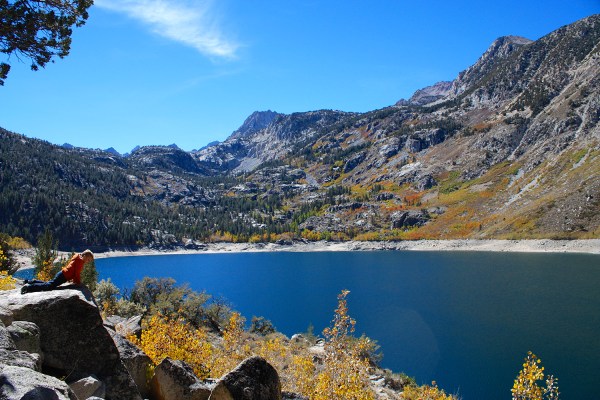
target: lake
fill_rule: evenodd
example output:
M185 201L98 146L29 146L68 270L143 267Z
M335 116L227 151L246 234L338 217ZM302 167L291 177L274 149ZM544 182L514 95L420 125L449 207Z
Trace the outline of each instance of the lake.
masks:
M226 297L249 321L254 314L271 320L277 329L288 335L306 331L309 324L314 324L316 334L328 326L337 304L337 296L342 289L349 289L349 314L357 320L357 331L377 340L384 355L382 366L414 376L419 383L429 383L434 380L449 393L458 393L465 400L488 399L509 399L513 382L529 349L539 356L548 373L557 376L562 399L598 399L598 384L600 380L600 256L584 254L381 251L377 252L247 253L145 256L98 259L96 265L101 279L110 278L120 288L132 288L135 281L145 277L172 277L179 283L188 283L192 289Z

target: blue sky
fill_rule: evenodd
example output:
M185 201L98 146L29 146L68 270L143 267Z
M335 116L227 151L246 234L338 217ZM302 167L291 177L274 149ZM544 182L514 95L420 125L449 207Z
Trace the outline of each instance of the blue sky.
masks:
M394 0L355 1L351 0L291 1L253 0L96 0L87 23L74 31L71 55L36 72L30 71L27 62L19 63L12 57L12 69L4 87L0 87L0 127L57 144L67 143L88 148L114 148L123 153L138 145L164 145L175 143L186 150L199 148L214 140L224 141L253 111L268 109L284 113L324 109L363 112L391 105L401 98L408 98L416 90L442 80L452 80L479 57L498 36L519 35L535 40L562 26L600 11L600 0L540 1L416 1Z

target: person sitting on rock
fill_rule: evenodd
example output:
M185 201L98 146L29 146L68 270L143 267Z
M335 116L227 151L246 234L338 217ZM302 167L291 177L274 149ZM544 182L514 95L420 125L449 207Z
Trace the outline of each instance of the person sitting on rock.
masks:
M21 292L23 294L30 292L47 291L51 290L68 281L72 281L76 284L81 284L81 272L85 264L94 260L94 255L90 250L86 250L79 254L74 254L67 265L60 270L54 277L53 279L47 282L36 280L25 280L24 282L26 285L22 287Z

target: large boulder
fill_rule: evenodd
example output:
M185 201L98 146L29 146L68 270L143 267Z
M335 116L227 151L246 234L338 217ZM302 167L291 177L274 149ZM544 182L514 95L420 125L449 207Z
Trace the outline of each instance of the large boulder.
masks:
M112 339L104 326L97 306L90 291L86 287L69 285L52 291L31 293L21 295L17 289L0 293L0 305L10 310L14 321L30 321L38 326L40 331L40 347L43 354L43 370L56 376L67 376L70 382L94 375L98 377L106 386L106 399L124 399L141 400L141 397L131 377L120 359L119 353Z
M25 351L21 351L16 345L8 328L0 321L0 366L13 366L29 368L35 370L41 370L41 358L39 354L30 354Z
M159 400L207 400L211 392L210 388L201 381L195 376L191 367L183 361L173 360L167 357L160 364L156 366L152 380L152 386L153 398Z
M109 332L119 352L122 361L135 383L142 397L147 399L150 395L150 389L147 378L149 369L153 364L149 356L148 356L139 348L116 332L109 330Z
M255 356L247 359L238 365L235 369L224 376L218 381L210 396L210 400L281 400L282 396L281 385L277 371L264 358Z
M50 399L57 400L78 400L66 383L56 378L41 373L25 367L13 366L0 366L0 399L16 399L39 400L46 400Z
M19 350L33 353L42 354L40 342L40 329L36 324L28 321L13 321L13 323L6 328L15 344L16 348Z

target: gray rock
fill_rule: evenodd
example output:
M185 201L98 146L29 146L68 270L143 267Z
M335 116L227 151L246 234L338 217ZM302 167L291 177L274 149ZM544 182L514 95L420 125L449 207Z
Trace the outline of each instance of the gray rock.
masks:
M40 329L40 347L44 355L43 366L60 374L68 375L71 380L77 380L94 374L105 383L107 397L113 399L123 399L142 400L135 384L120 359L118 351L112 339L103 325L99 311L90 291L84 287L69 285L53 291L32 293L22 295L16 291L0 293L0 304L11 310L15 320L23 320L35 323Z
M343 170L344 174L349 172L355 168L366 159L366 152L360 152L348 159L344 166Z
M424 225L430 219L429 215L425 212L421 211L415 211L412 210L408 211L404 211L394 212L391 216L392 223L391 224L391 229L398 229Z
M154 398L164 400L207 400L211 392L207 386L195 376L191 367L183 361L173 360L167 357L155 368L155 373L151 383Z
M241 363L233 370L220 379L210 395L210 400L282 400L281 384L276 370L264 359L260 357L252 357L245 360Z
M66 383L58 379L38 372L28 368L16 366L4 366L0 368L0 399L8 399L47 400L78 400Z
M7 308L0 304L0 321L6 326L10 325L13 321L13 316L11 311Z
M304 335L300 334L295 334L290 338L290 342L296 344L308 346L310 344L308 340Z
M89 400L90 397L94 397L103 398L106 396L105 391L105 385L94 376L90 376L71 383L69 386L74 393L78 399L84 399Z
M429 189L437 184L436 180L430 175L428 174L421 177L416 181L414 185L417 190L419 191L423 191Z
M401 147L401 141L398 137L393 137L385 144L380 147L378 152L382 156L386 158L388 158L392 157L398 153Z
M123 317L116 315L106 316L103 322L105 327L112 329L112 330L116 330L116 325L125 322L127 319Z
M408 139L407 139L405 147L410 152L416 153L421 151L422 149L422 144L419 138L410 138Z
M318 232L322 232L326 231L335 232L345 231L345 226L342 220L338 217L331 214L327 214L322 216L313 216L309 217L306 221L299 225L299 229L304 229L313 230Z
M431 129L423 132L423 134L427 147L436 145L442 143L446 138L446 133L443 129L437 128L435 129Z
M16 350L16 346L8 330L0 320L0 349L12 350Z
M134 316L116 324L115 327L115 331L123 336L134 335L140 335L142 330L141 323L142 315L137 315L139 316Z
M14 321L11 325L7 327L7 331L10 333L11 337L14 342L17 349L31 353L35 353L42 354L40 343L40 329L35 323L27 321Z
M31 354L27 352L18 350L12 350L0 349L0 365L8 365L28 368L33 370L40 371L41 369L41 358L39 354L35 353Z
M440 215L444 214L447 210L447 208L445 207L431 207L427 209L427 212L430 214Z
M150 388L148 383L147 374L151 365L153 364L150 358L140 349L128 340L124 338L118 333L108 330L119 352L122 361L135 383L142 397L147 398L150 396Z

